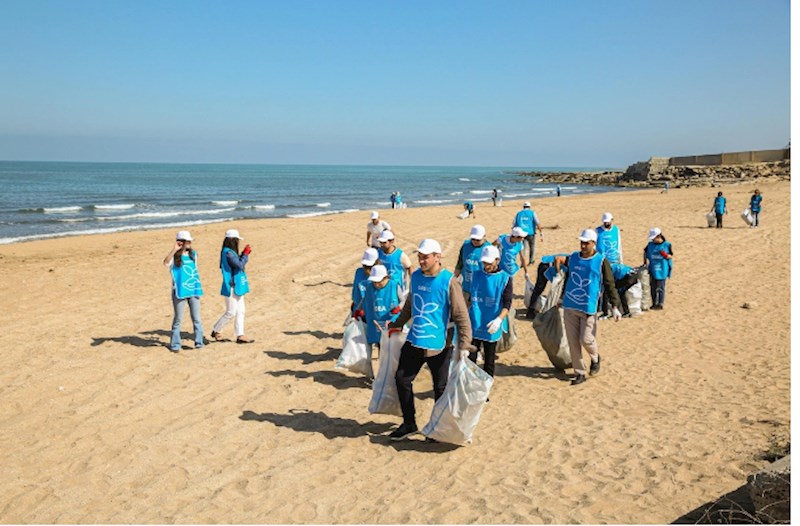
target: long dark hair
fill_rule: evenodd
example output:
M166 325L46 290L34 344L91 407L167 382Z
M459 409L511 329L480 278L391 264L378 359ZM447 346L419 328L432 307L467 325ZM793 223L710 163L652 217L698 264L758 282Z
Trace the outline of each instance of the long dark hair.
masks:
M221 251L224 251L225 248L230 248L238 257L239 253L238 247L239 243L239 238L230 238L226 237L223 242ZM222 266L222 262L220 260L220 267Z
M176 268L181 267L182 263L182 256L184 252L188 251L190 257L194 262L195 258L195 252L192 248L187 248L184 244L174 255L174 259L173 263Z

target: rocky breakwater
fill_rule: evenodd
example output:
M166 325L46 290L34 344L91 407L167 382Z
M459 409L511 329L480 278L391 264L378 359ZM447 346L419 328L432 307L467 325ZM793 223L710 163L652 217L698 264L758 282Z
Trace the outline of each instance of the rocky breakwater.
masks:
M652 158L648 161L637 163L630 166L620 178L619 184L624 186L653 187L661 187L668 181L673 188L705 186L719 186L724 184L747 183L753 183L763 180L783 179L788 180L790 176L790 160L786 160L771 162L703 166L697 165L669 165L669 158Z
M557 184L565 183L578 184L616 186L623 173L622 171L582 172L552 172L533 171L529 172L518 172L517 174L523 176L536 178L537 182Z

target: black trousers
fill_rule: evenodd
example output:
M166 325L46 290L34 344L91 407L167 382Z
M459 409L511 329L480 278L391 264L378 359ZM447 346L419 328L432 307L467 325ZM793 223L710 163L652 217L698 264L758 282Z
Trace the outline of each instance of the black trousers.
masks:
M716 219L716 228L722 228L723 226L723 214L717 213L715 213Z
M443 394L446 388L453 346L447 345L444 350L433 356L425 357L425 350L406 342L402 348L397 371L395 377L404 422L407 426L416 427L413 382L423 365L427 363L432 375L435 399L438 400ZM448 331L448 343L452 338L452 331Z
M477 363L478 350L479 352L482 348L484 352L484 361L483 370L491 376L494 377L496 357L496 350L498 341L490 342L478 339L473 339L471 343L476 347L476 351L468 354L469 359L476 363Z
M544 274L551 265L550 263L540 263L537 268L537 277L532 294L529 306L526 313L526 317L531 318L534 316L535 312L533 308L537 299L539 298L546 287L548 281Z
M625 292L631 287L635 285L638 281L638 275L631 273L618 280L615 281L615 286L619 294L622 308L622 314L629 314L629 308L625 296ZM610 296L605 290L602 297L602 312L605 314L609 314L611 307L610 300Z

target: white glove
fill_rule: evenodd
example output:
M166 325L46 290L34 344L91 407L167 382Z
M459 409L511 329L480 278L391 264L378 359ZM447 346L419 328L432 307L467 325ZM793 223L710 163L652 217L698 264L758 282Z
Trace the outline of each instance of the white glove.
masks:
M491 321L487 326L488 331L491 335L492 334L496 333L500 328L502 323L502 319L498 317Z
M622 317L622 316L618 308L617 307L613 307L612 310L612 316L615 321L619 321Z

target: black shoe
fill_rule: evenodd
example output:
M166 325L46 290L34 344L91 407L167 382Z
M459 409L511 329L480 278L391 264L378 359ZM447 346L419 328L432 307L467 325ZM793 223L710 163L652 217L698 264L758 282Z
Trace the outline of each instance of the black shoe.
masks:
M586 379L585 375L576 375L574 379L571 381L571 385L578 385L585 382L587 380Z
M536 312L533 308L529 308L526 312L526 318L531 320L535 319L537 313Z
M412 426L407 426L405 423L400 425L397 429L390 434L389 437L391 440L396 441L402 440L414 434L418 434L418 429L416 425Z
M590 369L589 374L592 376L599 374L600 370L600 356L598 353L598 358L597 362L592 362L590 365Z
M653 305L651 309L654 310L663 310L663 305Z
M426 443L438 443L438 441L432 438L428 437L426 437L425 440Z

